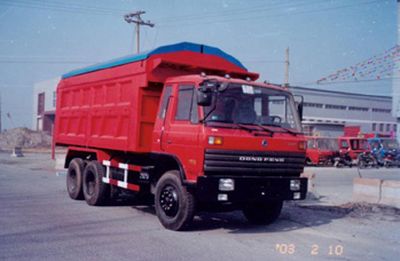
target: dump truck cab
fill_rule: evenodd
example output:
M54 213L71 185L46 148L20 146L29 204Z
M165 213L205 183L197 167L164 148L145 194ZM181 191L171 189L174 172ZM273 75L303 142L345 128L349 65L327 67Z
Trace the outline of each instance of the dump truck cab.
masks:
M306 180L298 178L303 171L305 156L305 140L301 130L300 120L293 96L286 88L247 80L201 74L167 78L163 92L153 133L152 151L173 156L178 160L184 173L183 178L189 183L197 184L197 193L203 194L197 198L209 205L213 203L222 203L226 205L234 205L257 199L283 200L290 199L304 199L306 192ZM230 191L221 193L219 186L222 178L225 182L234 183ZM298 189L290 189L291 181Z

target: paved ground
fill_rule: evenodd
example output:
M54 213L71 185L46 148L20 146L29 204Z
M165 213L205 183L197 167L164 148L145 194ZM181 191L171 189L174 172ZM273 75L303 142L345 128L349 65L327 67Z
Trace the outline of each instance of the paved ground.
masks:
M154 214L154 208L150 206L137 206L126 204L104 207L88 207L84 201L74 201L69 199L65 188L65 176L56 174L51 168L52 164L47 154L27 154L25 158L11 159L8 154L0 154L0 260L175 260L304 260L308 259L381 260L396 260L400 254L399 244L400 240L400 210L368 205L349 204L334 206L351 195L351 181L353 176L358 176L352 170L322 169L315 169L317 189L322 197L320 201L308 201L301 205L290 203L286 204L280 219L270 226L250 226L238 212L222 214L202 214L196 218L192 232L174 232L163 229ZM400 174L398 170L366 170L366 175L398 178Z
M339 169L332 167L308 167L305 172L311 173L315 173L315 193L319 198L318 204L330 205L334 204L335 205L347 203L352 197L352 180L357 177L386 179L395 180L400 180L400 168L384 168L374 169L343 168Z

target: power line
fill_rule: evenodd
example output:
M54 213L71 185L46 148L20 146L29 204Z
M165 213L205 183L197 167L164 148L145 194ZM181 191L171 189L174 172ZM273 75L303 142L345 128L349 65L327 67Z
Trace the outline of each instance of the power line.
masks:
M319 85L330 85L335 84L352 83L357 83L370 82L385 81L389 81L397 79L400 79L400 77L386 77L388 78L375 79L371 79L357 80L339 81L335 82L317 83ZM316 83L315 81L314 83Z
M312 5L319 2L325 2L322 0L315 0L313 1L307 1L302 4L298 4L302 2L298 1L297 0L296 4L290 3L279 3L275 5L273 4L269 4L266 6L265 4L261 5L254 6L250 8L239 8L226 10L226 13L216 12L198 13L180 16L169 17L159 18L159 22L167 23L176 22L195 20L200 20L198 19L204 20L204 18L209 18L218 17L218 18L226 16L234 16L252 13L259 13L272 10L284 8L296 8L303 7L308 5Z
M178 16L174 16L173 18L167 17L159 19L163 27L170 27L186 25L194 25L187 22L207 18L217 18L234 16L236 18L228 19L218 19L214 21L205 21L206 24L214 23L229 22L266 18L265 15L259 15L247 17L243 17L237 20L236 16L251 13L262 13L276 9L286 8L295 9L309 5L313 5L319 2L324 3L327 1L316 0L318 1L307 1L300 4L297 1L296 4L286 3L279 3L265 7L265 5L258 5L258 6L246 9L241 8L229 10L229 13L208 12L204 14L200 13ZM109 8L102 8L85 5L76 5L78 4L70 5L65 5L60 2L44 2L46 3L41 2L22 0L17 1L9 0L1 0L0 5L9 4L14 6L46 10L59 11L64 12L97 15L105 15L118 16L125 10L121 9ZM381 1L375 0L376 1L366 2L329 8L323 8L287 14L269 15L268 17L278 17L282 16L304 14L332 10L373 3ZM172 25L175 23L179 23L176 25ZM181 23L183 20L185 23Z
M319 79L316 83L324 83L350 81L383 79L392 76L395 71L400 69L400 46L396 45L380 54L376 55L354 65L338 70L334 73Z
M28 1L29 0L2 0L1 4L5 5L6 4L19 7L32 8L37 9L59 11L73 13L79 13L101 15L108 15L117 16L126 11L122 9L110 8L106 7L102 8L97 6L96 7L88 5L76 4L66 4L59 2ZM301 5L289 3L280 3L269 5L265 9L265 4L251 7L253 8L244 8L230 9L229 13L223 14L216 12L208 12L204 14L200 13L184 15L183 16L165 17L160 19L160 21L168 22L175 21L185 21L195 19L203 19L207 17L211 17L232 16L254 12L258 13L261 11L271 10L279 8L296 8L321 2L321 0L315 1L307 1Z
M328 82L318 83L317 81L303 82L297 82L293 83L294 87L296 85L321 85L319 86L326 85L345 84L350 84L359 83L370 82L389 81L393 80L400 79L400 77L386 77L388 78L374 79L356 80L340 81L332 82Z
M92 10L92 9L96 10L100 10L108 12L112 11L117 12L124 12L127 10L122 9L106 7L100 7L96 4L95 6L91 5L87 5L80 3L75 3L71 4L70 2L67 4L66 5L64 0L64 2L56 1L52 0L51 2L47 1L39 0L25 0L25 1L33 3L40 4L53 5L61 7L74 8L87 9ZM20 0L16 0L20 2L22 1Z
M244 17L240 19L235 18L229 19L222 19L211 21L205 21L200 24L202 25L207 24L211 24L229 22L235 23L236 22L240 22L259 19L273 18L282 17L287 17L288 15L292 16L297 15L301 15L315 13L321 13L331 11L333 10L344 9L352 7L358 7L363 5L367 5L375 3L380 2L380 0L374 0L372 1L359 3L357 4L351 4L325 8L320 8L312 10L295 12L288 14L289 13L281 14L270 15L266 16L265 14L259 15L255 15L248 17ZM162 27L191 26L193 25L193 23L189 23L186 21L185 23L181 23L178 25L162 25Z
M98 62L84 61L56 61L44 60L38 61L26 60L22 61L12 60L0 60L0 63L3 64L19 64L24 63L35 64L87 64L96 63Z
M123 12L112 12L104 10L98 9L93 9L87 10L89 9L76 8L57 6L47 5L25 2L18 2L7 0L1 0L0 5L10 5L16 7L28 8L31 9L48 10L60 12L64 12L78 14L102 15L106 15L117 16L121 14Z

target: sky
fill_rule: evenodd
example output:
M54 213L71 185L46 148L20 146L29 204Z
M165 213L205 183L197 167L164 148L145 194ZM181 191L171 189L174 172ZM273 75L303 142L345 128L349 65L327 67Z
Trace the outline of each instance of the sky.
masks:
M141 50L149 50L162 45L186 41L205 44L217 47L239 59L249 70L260 73L260 80L281 84L284 80L284 70L285 48L290 48L290 85L370 94L391 95L391 80L349 82L344 84L316 84L316 80L380 54L396 45L397 35L397 4L395 0L199 0L71 0L67 1L55 0L0 0L0 89L2 104L2 128L25 126L32 127L33 83L55 78L71 70L133 53L135 49L134 26L124 21L123 15L133 11L144 10L143 19L155 23L155 28L141 27ZM5 114L11 114L12 122Z

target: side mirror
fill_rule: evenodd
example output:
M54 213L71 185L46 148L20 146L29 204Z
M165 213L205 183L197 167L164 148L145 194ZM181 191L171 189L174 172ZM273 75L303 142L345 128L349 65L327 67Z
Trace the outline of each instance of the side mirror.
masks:
M297 97L297 102L296 100L295 102L297 109L300 120L301 121L303 121L303 109L304 97L301 95L294 95L295 101L296 99Z
M212 92L199 89L198 91L197 89L197 104L200 106L210 106L212 102Z
M303 121L303 102L301 102L297 104L297 108L300 120L301 121Z

